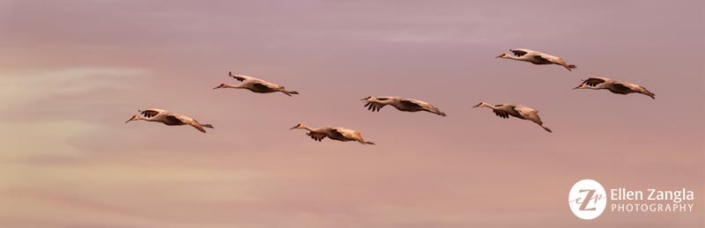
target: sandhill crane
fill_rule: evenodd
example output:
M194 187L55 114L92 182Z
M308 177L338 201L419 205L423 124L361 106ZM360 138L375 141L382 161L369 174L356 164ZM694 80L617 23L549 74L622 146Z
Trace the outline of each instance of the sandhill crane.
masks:
M360 132L340 127L325 127L317 128L313 129L301 123L289 129L302 129L310 131L306 134L316 141L321 141L327 137L331 139L345 142L350 141L356 141L364 145L375 145L375 143L369 141L365 141L361 135Z
M152 122L160 122L166 125L170 126L174 126L189 125L206 134L204 127L213 129L213 126L210 124L201 124L196 120L192 118L179 114L160 109L148 109L143 111L138 110L142 116L138 115L134 115L128 120L125 123L132 121L142 120Z
M497 58L511 59L521 61L530 62L537 65L542 65L553 64L560 65L566 68L567 70L572 71L572 69L576 69L578 67L575 65L567 64L562 58L540 52L527 49L510 49L511 54L504 53L496 57Z
M386 105L390 105L396 108L397 110L407 112L413 112L424 111L436 114L444 117L447 115L441 111L430 103L410 98L405 98L393 96L378 97L369 96L360 100L366 101L365 107L366 107L373 112L378 111Z
M521 119L525 120L529 120L537 124L547 131L552 133L552 130L548 128L543 126L543 122L538 115L538 110L533 109L525 106L506 103L503 104L491 105L485 102L480 102L480 103L472 107L474 108L479 107L487 107L493 110L496 115L502 118L508 119L510 115L511 116Z
M258 93L266 93L281 92L291 97L293 93L294 94L300 94L296 91L290 91L286 90L284 86L279 85L260 79L245 75L239 74L232 75L232 72L229 72L229 76L234 78L239 81L243 82L242 84L236 85L227 84L223 83L213 89L226 88L247 89L253 92Z
M581 84L573 89L587 89L598 90L605 89L615 94L619 94L626 95L632 93L640 93L655 99L655 94L643 87L639 85L628 82L620 82L609 78L603 77L593 77L583 80Z

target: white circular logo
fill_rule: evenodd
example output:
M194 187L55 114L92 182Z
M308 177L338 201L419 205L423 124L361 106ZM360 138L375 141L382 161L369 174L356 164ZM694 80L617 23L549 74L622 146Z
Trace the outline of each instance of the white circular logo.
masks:
M600 183L594 180L588 179L583 179L574 184L569 193L569 206L572 212L580 219L589 220L595 219L603 213L607 204L607 198L606 191Z

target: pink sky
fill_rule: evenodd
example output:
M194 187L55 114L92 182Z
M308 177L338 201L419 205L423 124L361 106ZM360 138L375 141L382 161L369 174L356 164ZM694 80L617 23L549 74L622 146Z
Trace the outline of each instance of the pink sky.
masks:
M701 1L502 1L208 1L24 1L0 0L0 145L0 228L210 228L233 227L243 228L474 227L603 227L685 228L705 226L705 101L705 57L705 4ZM565 202L572 184L586 177L597 180L607 187L682 189L695 190L695 213L605 213L593 222L576 219ZM367 96L396 95L430 101L449 115L445 118L426 113L401 113L388 106L378 113L367 111L360 99ZM145 122L124 123L137 109L162 108L188 115L216 127L204 135L190 127L171 127ZM315 127L330 125L356 129L377 146L310 140L303 131L287 130L299 122ZM235 90L211 90L221 83L238 83L226 75L230 71L263 78L301 92L295 97ZM602 76L638 83L656 93L656 101L642 95L617 95L604 91L570 90L590 76ZM470 108L481 101L492 103L511 102L537 108L551 135L528 121L498 118L488 110ZM570 73L560 66L540 66L493 58L511 48L528 48L558 55L579 68Z

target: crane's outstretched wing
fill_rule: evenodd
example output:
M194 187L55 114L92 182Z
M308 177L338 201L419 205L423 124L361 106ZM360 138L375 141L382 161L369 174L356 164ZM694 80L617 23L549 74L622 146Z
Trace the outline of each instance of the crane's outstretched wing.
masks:
M340 140L347 140L349 135L348 130L343 128L332 128L330 132L332 134L329 136L331 139Z
M592 77L594 78L589 78L584 81L585 84L589 86L594 87L602 83L606 82L606 80L602 78L596 78Z
M163 113L167 111L156 109L147 109L139 112L145 117L150 118L159 115L161 113Z
M514 107L514 111L515 110L522 116L526 119L530 120L540 125L544 124L538 115L538 111L534 109L529 108L524 106L519 106L521 105Z
M510 49L511 52L518 57L520 57L525 55L529 52L519 49Z
M620 82L614 84L619 84L629 88L634 91L637 92L639 92L652 93L649 91L644 87L640 85L628 82Z
M653 99L655 99L655 94L644 87L643 86L627 82L622 82L623 85L629 87L632 91L640 93L648 96L652 98Z
M182 125L185 123L181 119L173 115L166 115L164 118L164 123L167 125Z
M446 115L445 113L438 108L431 104L431 103L415 99L410 98L400 99L401 106L402 105L410 110L419 111L425 111L438 115L445 117Z
M270 91L274 89L272 88L266 84L262 82L258 81L257 81L252 84L254 89L258 91Z
M367 109L373 112L379 112L386 104L378 102L376 102L379 101L386 101L390 99L389 97L377 97L375 98L377 101L369 101L363 106L365 107L369 108Z
M256 79L257 82L272 89L278 89L283 88L285 87L271 82L260 79Z
M360 133L360 132L354 130L338 127L336 128L334 128L333 131L336 135L336 137L341 137L344 141L361 139L362 137Z
M250 76L239 74L232 74L232 72L229 72L229 76L234 78L239 81L252 80L256 80L258 79Z
M543 126L543 123L541 119L538 115L538 110L532 109L528 107L522 106L518 106L514 107L514 111L515 109L525 120L529 120L535 123L548 132L551 133L553 132L550 128Z
M417 100L409 99L401 99L400 102L403 105L412 109L418 109L431 108L429 107L425 107L429 105L428 104Z
M368 102L363 106L365 107L369 108L367 109L373 112L378 112L387 104L384 104L376 102Z
M634 91L631 87L620 82L616 82L612 84L612 91L621 94L627 94Z
M505 119L509 118L509 113L505 111L499 110L493 110L494 113L498 116L502 118L506 118Z
M319 141L322 141L325 137L326 139L326 135L322 133L312 132L308 132L307 135L311 137L313 140L321 142Z
M534 55L534 60L535 58L538 62L538 64L547 64L554 63L551 60L544 57L540 55Z

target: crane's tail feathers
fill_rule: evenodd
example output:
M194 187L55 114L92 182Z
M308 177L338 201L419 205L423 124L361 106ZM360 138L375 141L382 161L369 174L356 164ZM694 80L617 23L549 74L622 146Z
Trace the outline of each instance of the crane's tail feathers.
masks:
M210 124L204 124L200 126L213 129L215 128Z

